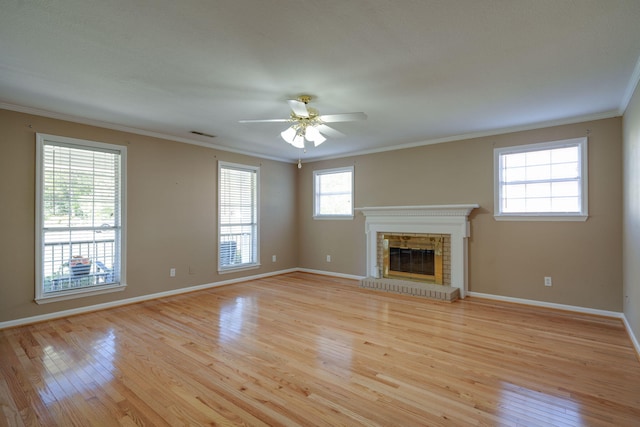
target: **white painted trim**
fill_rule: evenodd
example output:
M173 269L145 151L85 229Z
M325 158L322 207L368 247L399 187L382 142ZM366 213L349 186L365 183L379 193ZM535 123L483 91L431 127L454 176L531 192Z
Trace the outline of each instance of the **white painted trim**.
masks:
M583 307L561 304L525 299L468 291L466 296L506 302L561 310L580 313L600 316L621 319L628 335L636 352L636 356L640 361L640 343L636 337L633 330L624 313L612 311L595 309Z
M541 222L545 221L554 222L563 222L561 221L570 222L570 221L577 222L585 222L589 218L588 215L566 215L562 216L558 215L547 215L525 214L502 214L500 215L494 215L494 219L497 221L537 221Z
M228 285L295 272L302 272L356 280L364 279L366 277L327 271L302 268L291 268L252 276L205 284L131 298L100 304L61 311L8 321L0 322L0 330L75 315L107 309L165 297L177 295ZM628 334L640 359L640 344L636 338L631 327L623 313L552 303L474 292L467 292L467 296L514 303L550 308L622 319Z
M82 298L109 293L121 292L125 290L127 287L126 283L113 283L115 284L93 286L82 288L72 289L56 292L56 294L47 296L41 296L34 299L37 304L45 304L58 302L68 300ZM36 283L36 293L43 287Z
M437 144L499 135L524 131L612 118L621 116L628 103L633 92L630 93L629 100L625 100L619 109L594 114L577 116L565 119L552 120L517 126L454 135L446 137L419 141L403 144L361 150L329 156L313 157L313 152L308 152L306 163L345 158L386 152ZM213 144L182 137L144 130L81 117L7 103L0 102L0 109L18 112L93 126L173 141L196 145L217 150L253 156L260 158L296 164L299 158L287 158L267 155ZM637 85L634 69L634 75L630 80L629 87ZM636 72L640 75L640 69Z
M632 328L627 319L625 314L623 312L622 317L622 319L628 334L631 340L636 351L636 356L637 354L638 359L640 359L640 343L636 337Z
M301 272L315 274L330 276L335 277L343 278L347 279L360 280L365 278L365 276L352 275L334 272L318 270L302 268L297 268L296 271Z
M35 204L36 210L35 215L36 219L35 226L35 303L42 304L85 297L124 290L127 286L126 263L127 237L127 146L96 141L47 134L36 132L35 144L36 152L36 195ZM45 229L43 216L44 166L44 150L47 145L55 146L63 144L92 151L103 150L110 153L117 153L119 157L119 210L118 214L120 228L119 233L115 233L115 241L116 255L113 261L119 263L119 282L114 284L87 287L53 293L52 295L45 295L43 287L43 251L44 239L43 234Z
M367 217L381 217L395 216L404 217L423 216L438 217L443 216L447 217L451 216L456 217L467 217L474 208L479 208L479 204L456 204L452 205L428 205L406 206L390 206L368 207L357 208L354 210L362 212Z
M588 115L578 116L566 119L553 120L540 122L519 126L495 129L487 131L472 132L465 134L459 134L437 139L426 140L410 143L356 151L349 153L340 154L331 156L315 157L308 157L306 163L345 158L386 152L432 145L451 142L463 141L473 139L500 135L531 130L542 129L557 126L587 122L618 117L622 115L618 110L605 111L605 112Z
M354 165L349 166L327 169L313 170L313 219L320 220L334 219L351 220L354 218L354 207L353 202L354 198L355 174ZM334 215L322 214L318 212L319 206L319 201L321 197L319 193L318 182L320 177L327 175L338 174L347 172L351 174L350 199L351 205L350 214L338 214Z
M120 125L102 121L84 118L78 116L66 114L1 102L0 103L0 109L2 109L49 118L98 127L140 135L177 142L185 143L218 150L222 151L254 156L260 158L289 163L295 160L275 156L271 156L250 152L245 149L236 149L224 146L204 142L178 136L140 129L132 127Z
M260 213L261 207L260 202L261 198L261 182L260 175L261 165L256 166L244 164L235 163L218 160L217 173L217 178L218 206L222 205L222 200L223 195L222 186L222 170L225 169L255 173L255 207L254 205L255 217L255 257L254 262L242 264L237 266L222 266L220 263L220 247L222 234L220 230L228 225L223 223L223 213L221 209L218 209L218 221L217 225L218 237L218 251L217 270L220 275L226 272L234 272L247 270L260 267Z
M631 99L640 80L640 56L636 63L633 71L626 88L620 105L618 113L622 116L625 112Z
M619 312L582 307L555 303L533 300L504 296L469 291L467 294L468 296L499 301L540 307L549 308L580 313L614 318L623 319L623 313Z
M313 220L323 221L324 220L353 220L355 216L351 215L323 215L321 216L315 216L314 215Z
M293 267L292 269L283 270L251 276L243 277L235 279L199 285L146 295L100 304L66 310L2 322L0 322L0 330L7 328L13 327L65 317L74 315L106 309L171 296L227 285L268 277L299 271L301 270Z
M588 217L588 137L579 137L569 139L494 148L494 219L500 221L586 221ZM506 155L526 153L534 151L559 149L577 147L579 151L580 171L579 175L580 191L580 211L567 213L557 212L535 212L513 213L501 211L501 202L503 198L503 159ZM548 180L540 180L540 182L551 182ZM524 183L531 182L524 179Z

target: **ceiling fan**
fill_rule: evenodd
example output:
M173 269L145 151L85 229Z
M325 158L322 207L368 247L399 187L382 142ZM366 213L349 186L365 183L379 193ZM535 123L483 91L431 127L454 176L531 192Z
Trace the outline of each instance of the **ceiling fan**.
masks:
M332 137L342 137L346 135L326 125L325 123L365 120L367 117L365 113L360 112L324 115L320 115L317 109L307 106L312 99L312 95L301 95L294 99L287 100L292 111L289 118L279 119L245 120L239 120L240 123L283 122L291 123L290 127L281 132L281 137L288 143L297 148L305 148L305 140L315 143L314 146L318 146L326 140L325 135Z

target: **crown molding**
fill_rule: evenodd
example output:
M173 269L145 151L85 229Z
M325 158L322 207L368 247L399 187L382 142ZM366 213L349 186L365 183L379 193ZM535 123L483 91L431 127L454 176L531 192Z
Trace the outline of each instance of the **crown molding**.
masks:
M316 157L307 158L306 163L352 157L385 152L412 148L443 143L467 140L477 138L494 136L530 130L541 129L551 127L612 118L622 115L617 109L589 115L578 116L570 118L541 122L525 125L495 129L486 131L474 132L433 139L371 149L357 151L334 156Z
M102 121L84 118L77 116L60 113L13 104L0 102L0 109L12 111L44 117L108 129L161 139L171 141L185 143L222 151L282 162L291 163L291 159L264 155L204 142L192 139L131 127L120 125Z
M636 62L636 63L633 71L623 96L619 109L619 115L623 115L626 110L631 99L640 80L640 56Z
M304 163L311 163L321 161L346 158L406 149L443 143L452 142L530 130L540 129L550 127L611 118L620 116L628 103L635 87L640 79L640 58L634 72L633 84L629 84L631 91L624 103L624 109L608 111L600 113L550 121L540 122L532 124L450 136L446 137L357 151L330 156L316 157L310 157L308 152ZM298 163L293 159L266 155L203 142L197 140L131 127L65 114L8 103L0 102L0 109L2 109L77 123L172 141L185 143L218 150L228 152L287 163Z

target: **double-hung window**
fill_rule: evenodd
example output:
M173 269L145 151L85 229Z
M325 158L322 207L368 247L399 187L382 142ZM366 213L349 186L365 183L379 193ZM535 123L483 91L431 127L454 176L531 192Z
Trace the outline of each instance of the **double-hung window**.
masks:
M587 138L571 139L512 147L496 148L494 152L495 178L495 206L494 215L497 220L563 220L584 221L588 218L587 161Z
M37 169L36 192L36 302L43 303L125 289L124 253L125 232L124 228L126 147L122 146L42 134L36 134Z
M354 170L353 166L349 167L313 171L314 187L314 219L353 219L353 202Z
M259 167L248 166L220 161L218 169L219 195L219 254L218 271L222 272L259 266L259 238L258 206L259 200Z

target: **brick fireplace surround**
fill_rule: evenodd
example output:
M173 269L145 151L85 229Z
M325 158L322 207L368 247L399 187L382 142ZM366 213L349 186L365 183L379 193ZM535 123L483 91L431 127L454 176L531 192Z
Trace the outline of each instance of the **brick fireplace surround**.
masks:
M473 209L479 208L479 204L460 204L458 205L397 206L373 207L356 208L365 216L365 231L367 239L367 274L369 278L379 279L381 268L379 264L378 247L378 233L409 233L450 235L450 286L458 289L460 298L464 298L468 289L467 256L467 240L470 236L470 225L467 217ZM389 284L393 288L393 279L385 279L385 284ZM437 287L441 285L429 285Z

